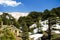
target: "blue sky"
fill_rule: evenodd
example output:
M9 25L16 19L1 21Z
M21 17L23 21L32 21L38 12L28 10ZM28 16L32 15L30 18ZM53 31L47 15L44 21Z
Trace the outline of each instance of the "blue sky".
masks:
M3 0L4 2L2 3L2 2L0 2L0 12L31 12L31 11L38 11L38 12L44 11L45 9L48 9L51 10L52 8L60 7L60 0L10 0L10 1L6 2L7 0L5 1ZM13 4L9 4L9 3L13 3ZM14 2L14 3L13 2Z

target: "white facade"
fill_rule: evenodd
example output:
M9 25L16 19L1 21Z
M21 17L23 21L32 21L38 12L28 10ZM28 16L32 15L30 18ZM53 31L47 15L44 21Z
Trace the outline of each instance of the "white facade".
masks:
M48 20L42 21L40 20L39 22L42 26L42 31L46 31L48 28ZM60 29L60 24L58 23L51 26L53 27L51 28ZM32 24L34 25L30 26L31 28L36 27L38 26L36 24ZM38 28L37 28L33 30L35 34L36 33L37 33ZM59 33L60 33L60 31L54 31L52 32ZM59 20L58 22L60 22Z
M35 34L28 36L32 39L33 38L35 40L39 40L37 39L41 40L41 37L44 35L42 34Z

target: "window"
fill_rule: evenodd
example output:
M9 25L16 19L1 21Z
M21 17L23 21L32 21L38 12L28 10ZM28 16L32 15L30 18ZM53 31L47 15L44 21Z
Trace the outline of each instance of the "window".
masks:
M19 33L21 33L20 30Z
M0 27L1 29L1 24Z
M60 26L60 23L59 24Z
M45 23L42 24L45 25Z
M18 30L15 30L15 34L17 31Z
M13 27L13 25L10 26Z

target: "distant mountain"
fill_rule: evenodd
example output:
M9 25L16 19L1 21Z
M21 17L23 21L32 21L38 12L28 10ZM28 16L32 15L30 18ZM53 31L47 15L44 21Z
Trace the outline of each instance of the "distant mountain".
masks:
M21 15L22 17L25 16L26 16L30 13L26 13L18 12L6 12L8 13L12 15L12 16L18 20L18 19ZM2 13L4 12L0 12L0 16Z

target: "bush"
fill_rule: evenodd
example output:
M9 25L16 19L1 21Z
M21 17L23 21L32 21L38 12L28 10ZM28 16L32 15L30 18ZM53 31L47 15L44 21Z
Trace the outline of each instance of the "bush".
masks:
M15 33L12 33L8 28L4 28L6 29L2 30L2 33L0 33L4 35L0 36L0 40L16 40L14 34Z

